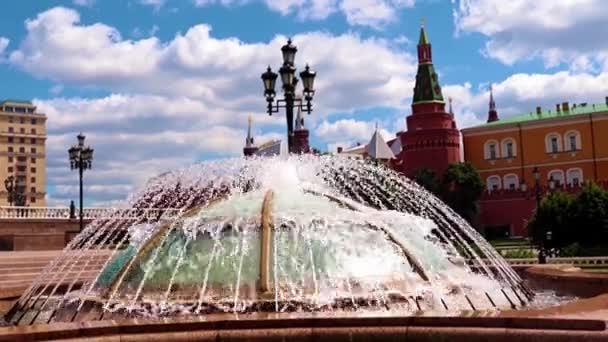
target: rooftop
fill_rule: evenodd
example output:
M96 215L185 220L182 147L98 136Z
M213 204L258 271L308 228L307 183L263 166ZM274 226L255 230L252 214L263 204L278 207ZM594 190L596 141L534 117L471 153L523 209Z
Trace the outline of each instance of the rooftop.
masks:
M16 104L20 105L33 106L33 104L31 101L21 100L9 99L4 100L0 101L0 105L11 104Z
M589 114L604 112L608 112L608 104L592 104L582 103L580 104L570 104L570 107L568 111L564 111L563 108L559 112L554 109L556 108L543 110L539 113L533 111L528 113L499 119L500 120L472 127L470 128L480 128L491 127L510 124L524 123L552 119L572 117L575 116Z

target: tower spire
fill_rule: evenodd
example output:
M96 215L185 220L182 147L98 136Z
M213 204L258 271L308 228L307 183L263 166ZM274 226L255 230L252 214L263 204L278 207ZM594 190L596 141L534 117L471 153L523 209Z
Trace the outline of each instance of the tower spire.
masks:
M255 154L259 148L254 145L254 140L252 132L252 124L253 120L251 115L249 115L248 120L248 128L247 135L245 143L245 147L243 148L243 152L245 156L251 156Z
M498 115L496 108L496 104L493 95L493 87L491 83L490 86L490 90L489 109L487 122L489 123L492 122L497 121L499 120Z
M418 68L416 78L416 82L414 90L413 104L424 103L436 103L445 104L438 78L438 76L434 69L432 58L432 48L425 30L424 22L423 20L421 27L419 43L417 47L418 59Z
M249 115L248 120L248 131L246 141L246 147L252 147L254 142L254 140L252 134L252 117L253 116Z
M295 130L303 130L305 129L304 122L304 118L302 114L301 108L302 107L298 106L295 125ZM301 98L300 96L299 98Z
M452 97L450 97L448 98L449 104L449 112L452 116L454 115L453 111L452 102Z

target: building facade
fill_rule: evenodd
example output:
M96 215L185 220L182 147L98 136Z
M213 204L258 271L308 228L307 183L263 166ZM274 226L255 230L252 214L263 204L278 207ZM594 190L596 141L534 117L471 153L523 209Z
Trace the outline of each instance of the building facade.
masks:
M35 106L30 101L21 101L7 100L0 102L0 180L2 184L9 176L13 176L19 191L25 196L25 205L30 206L45 206L46 168L46 152L45 148L46 138L46 115L38 112ZM3 183L0 192L0 206L8 205L8 193Z
M602 133L608 131L608 97L605 104L571 104L567 102L558 105L553 109L544 109L537 107L535 111L506 119L499 119L493 99L491 97L488 123L483 125L462 130L465 160L470 162L478 169L483 180L486 184L486 190L480 202L480 212L479 225L488 230L502 230L504 235L519 236L527 236L526 225L536 206L536 180L533 173L536 167L539 173L539 189L543 192L557 190L577 192L585 181L593 181L604 185L608 179L608 136Z
M460 133L457 129L453 114L445 111L445 103L437 74L434 69L432 57L432 48L423 25L420 31L419 43L417 47L418 57L418 66L412 104L412 114L406 118L407 131L398 134L402 150L398 157L399 170L412 179L420 169L428 169L434 171L438 175L442 175L450 164L460 162Z

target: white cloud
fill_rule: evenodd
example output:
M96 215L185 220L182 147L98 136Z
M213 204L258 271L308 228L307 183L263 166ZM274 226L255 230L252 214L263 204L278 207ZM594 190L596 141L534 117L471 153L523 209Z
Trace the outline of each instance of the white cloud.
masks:
M0 55L3 55L10 42L10 41L8 38L4 37L0 37Z
M608 2L601 0L543 1L513 0L509 1L495 0L451 0L456 3L454 14L457 32L478 32L489 38L485 46L484 53L506 64L512 64L519 61L534 58L541 58L547 67L555 67L563 63L569 65L573 71L594 71L601 67L607 70L608 44L602 37L608 33Z
M79 6L89 7L93 6L96 0L73 0L73 4Z
M139 0L139 3L143 5L150 6L152 6L157 12L166 2L166 0Z

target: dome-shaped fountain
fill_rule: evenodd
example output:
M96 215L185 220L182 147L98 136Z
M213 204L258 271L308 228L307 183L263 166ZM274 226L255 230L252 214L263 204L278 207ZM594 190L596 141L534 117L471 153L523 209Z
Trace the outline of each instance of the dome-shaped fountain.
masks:
M207 162L164 174L154 179L130 200L135 216L96 220L71 241L60 256L49 265L19 300L7 318L15 324L28 324L37 322L98 320L106 317L191 315L220 312L370 310L389 310L410 314L423 310L442 312L509 309L527 305L533 295L520 278L479 234L443 203L414 183L383 167L348 158L301 156ZM166 215L151 218L146 208L167 208Z

